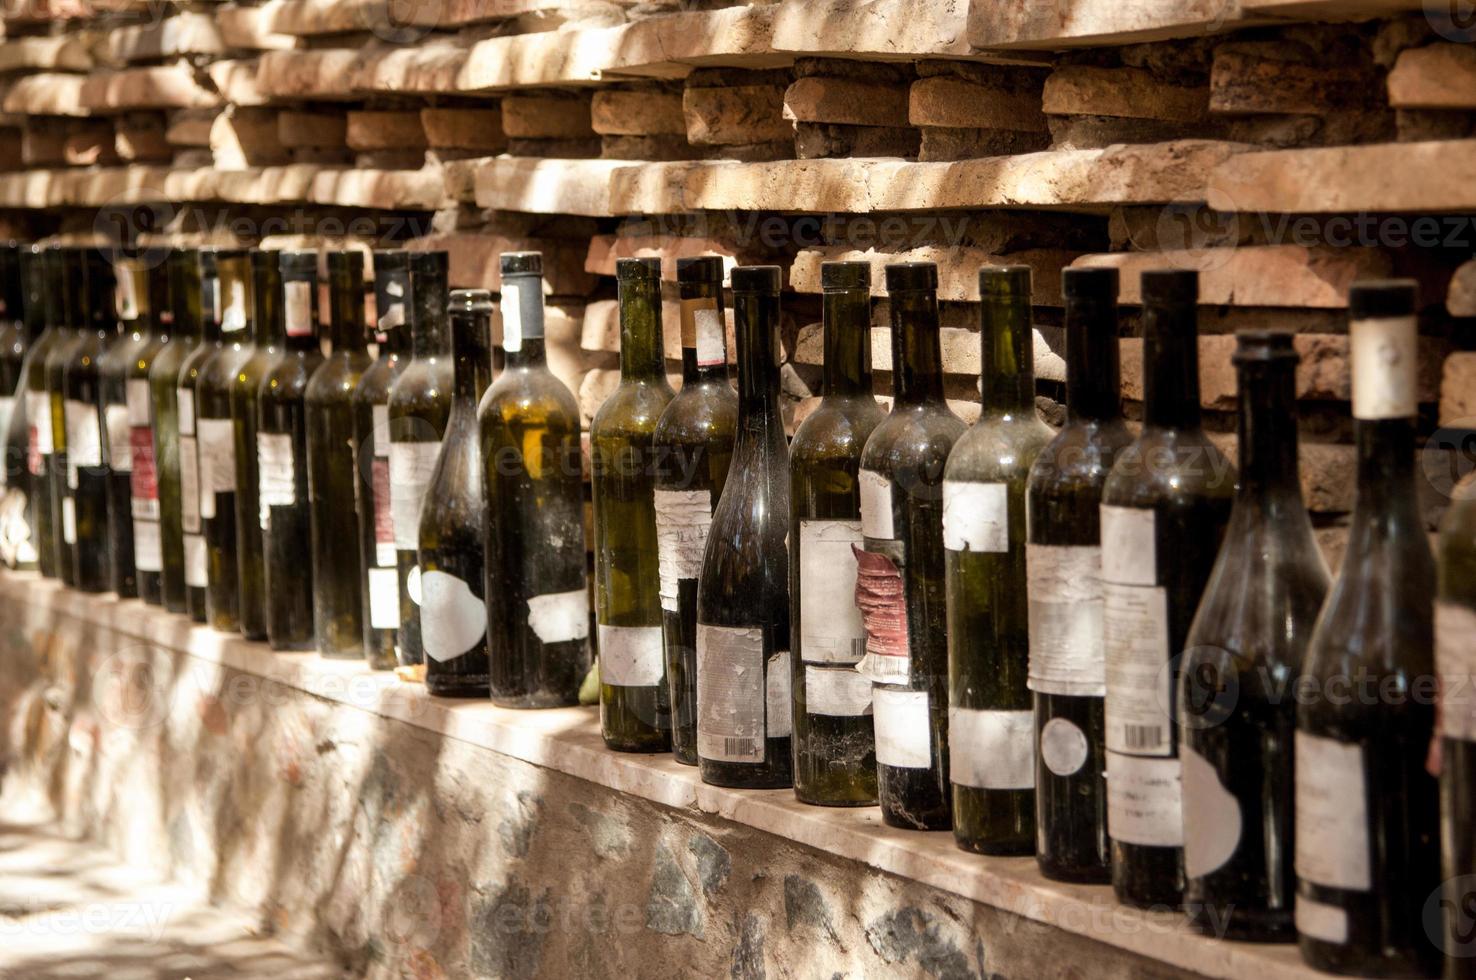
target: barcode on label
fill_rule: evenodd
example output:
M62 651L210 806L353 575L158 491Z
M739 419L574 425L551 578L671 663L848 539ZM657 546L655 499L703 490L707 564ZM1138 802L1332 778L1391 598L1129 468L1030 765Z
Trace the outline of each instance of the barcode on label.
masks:
M1129 750L1157 750L1165 740L1161 726L1154 725L1124 724L1123 729L1125 747Z
M724 757L730 759L762 758L759 743L754 738L740 737L724 737L722 741Z

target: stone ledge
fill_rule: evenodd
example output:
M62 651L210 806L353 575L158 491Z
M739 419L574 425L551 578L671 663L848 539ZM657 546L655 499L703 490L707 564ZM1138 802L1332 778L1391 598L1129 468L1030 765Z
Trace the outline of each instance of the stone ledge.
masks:
M144 166L42 170L0 175L0 206L21 208L80 207L133 204L177 204L193 202L217 202L247 204L301 203L394 210L433 210L444 205L445 180L438 167L427 167L420 170L380 170L296 164L231 171L206 169L191 170Z
M271 680L324 701L402 723L670 808L708 814L1098 942L1166 966L1209 977L1257 976L1258 980L1310 980L1321 975L1302 965L1294 945L1267 946L1221 942L1189 932L1178 914L1147 913L1117 905L1106 886L1076 886L1044 881L1031 858L982 858L959 851L947 833L908 833L885 827L874 808L834 809L800 805L789 790L737 791L703 784L694 768L679 765L668 756L612 753L602 745L596 713L591 707L519 712L480 702L431 698L420 686L401 683L390 673L369 671L361 662L326 660L314 654L278 654L265 645L218 633L139 602L79 594L31 574L0 573L0 598L40 607L190 658Z

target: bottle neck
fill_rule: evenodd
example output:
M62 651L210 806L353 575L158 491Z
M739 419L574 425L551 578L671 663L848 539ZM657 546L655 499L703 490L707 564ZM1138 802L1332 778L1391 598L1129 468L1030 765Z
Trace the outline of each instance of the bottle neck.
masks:
M981 393L984 410L1007 415L1021 415L1034 409L1033 336L1028 295L1001 292L984 296L982 304L984 328L981 337Z
M254 270L253 291L253 340L260 346L279 346L285 341L285 324L281 304L282 284L280 273L274 263L269 267L259 267Z
M659 281L652 279L626 279L619 282L620 338L620 365L622 381L657 380L664 376L660 322L661 310Z
M491 380L490 352L488 347L490 326L489 314L459 313L452 317L454 379L453 384L453 399L456 404L474 410Z
M929 290L909 291L890 294L892 324L894 372L894 395L896 403L917 405L943 402L943 380L936 292Z
M330 338L334 352L358 352L366 349L365 303L362 280L355 276L345 274L334 277L331 284L330 301Z
M445 275L428 271L417 276L414 288L414 316L412 330L412 356L417 359L442 357L450 354L451 344L447 321L447 292Z
M728 376L726 326L724 315L721 284L712 282L686 282L680 284L680 315L683 373L684 386L707 381L726 381Z
M1067 417L1074 420L1111 421L1120 417L1120 360L1116 301L1068 298L1065 309Z
M872 391L872 377L870 331L870 297L868 288L828 290L823 297L823 336L824 354L822 394L828 396L870 395Z
M1192 430L1201 427L1201 418L1196 309L1191 306L1177 307L1145 307L1143 312L1144 334L1144 418L1146 424L1163 428Z
M1353 521L1354 528L1363 527L1393 519L1408 526L1417 528L1420 522L1415 485L1415 424L1413 419L1355 420L1355 433L1358 462L1357 490Z
M1281 361L1244 364L1239 367L1240 397L1238 425L1240 463L1239 498L1260 499L1271 497L1301 502L1298 462L1298 443L1295 381L1296 361L1286 359Z
M737 346L738 414L741 427L777 421L779 412L778 341L779 300L777 295L758 292L738 292L733 295Z
M530 273L504 274L501 293L503 324L504 350L507 366L517 368L541 366L546 362L545 319L542 276Z

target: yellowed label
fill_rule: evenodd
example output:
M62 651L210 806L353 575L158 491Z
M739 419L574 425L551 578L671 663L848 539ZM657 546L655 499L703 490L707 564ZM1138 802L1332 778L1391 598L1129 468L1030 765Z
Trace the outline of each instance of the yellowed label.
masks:
M695 349L698 343L698 330L697 323L699 311L716 311L716 299L712 297L699 297L680 300L680 319L681 343L683 347Z

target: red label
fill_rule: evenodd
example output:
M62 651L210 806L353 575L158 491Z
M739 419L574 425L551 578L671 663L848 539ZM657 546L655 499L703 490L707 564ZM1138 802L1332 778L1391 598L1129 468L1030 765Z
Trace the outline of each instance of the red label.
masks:
M130 483L131 494L134 498L146 500L157 500L157 480L151 432L150 428L134 426L130 430L130 442L132 461L132 467Z
M907 614L904 583L900 571L888 555L866 551L852 544L857 564L856 604L862 615L867 637L867 652L872 655L907 659L909 655Z
M387 458L374 457L372 461L373 503L375 526L375 539L377 544L394 545L394 531L391 517L389 464Z

